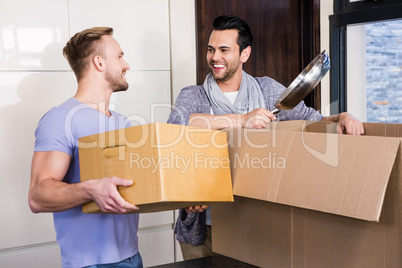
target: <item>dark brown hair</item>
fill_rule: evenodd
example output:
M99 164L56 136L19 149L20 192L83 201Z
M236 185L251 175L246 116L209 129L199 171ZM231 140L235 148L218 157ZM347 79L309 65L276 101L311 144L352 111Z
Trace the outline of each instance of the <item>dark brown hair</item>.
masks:
M240 53L246 48L252 44L253 38L250 28L247 22L236 16L230 15L224 15L217 17L213 22L213 29L222 31L223 30L229 30L233 29L238 31L238 38L237 42L239 46Z
M90 62L91 61L87 58L91 55L98 53L102 53L101 49L99 45L99 41L103 35L113 35L113 28L107 27L93 27L82 31L77 33L68 41L66 45L63 49L63 54L66 58L68 62L78 81L84 76Z

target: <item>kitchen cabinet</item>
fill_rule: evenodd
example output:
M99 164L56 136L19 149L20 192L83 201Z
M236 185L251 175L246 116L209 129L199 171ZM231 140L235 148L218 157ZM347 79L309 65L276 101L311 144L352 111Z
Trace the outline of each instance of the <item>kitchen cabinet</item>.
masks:
M115 28L114 36L121 46L125 54L125 59L131 66L131 70L170 70L169 35L169 1L163 0L119 0L112 2L105 0L101 1L97 0L69 0L69 7L70 16L72 19L70 25L72 34L83 29L95 26L106 26Z
M68 1L36 0L35 1L23 0L16 2L12 2L5 0L0 0L0 70L7 72L13 70L19 71L23 70L48 71L65 71L70 69L67 62L62 55L61 50L69 38L69 26Z

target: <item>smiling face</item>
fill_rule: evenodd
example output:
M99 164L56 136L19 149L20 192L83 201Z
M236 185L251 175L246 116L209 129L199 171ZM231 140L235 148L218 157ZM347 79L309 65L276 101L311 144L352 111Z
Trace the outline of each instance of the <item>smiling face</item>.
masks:
M130 67L123 57L124 53L118 43L113 37L109 36L103 36L102 38L104 50L105 58L107 65L105 77L106 81L109 82L109 86L113 92L123 91L127 90L129 85L126 81L126 71L130 69Z
M245 48L241 54L239 50L239 45L237 44L238 32L237 30L214 30L211 34L209 41L208 47L207 58L207 62L213 76L217 82L226 82L230 80L235 77L241 77L242 73L242 64L247 61L249 53L247 53ZM251 49L249 46L247 49Z

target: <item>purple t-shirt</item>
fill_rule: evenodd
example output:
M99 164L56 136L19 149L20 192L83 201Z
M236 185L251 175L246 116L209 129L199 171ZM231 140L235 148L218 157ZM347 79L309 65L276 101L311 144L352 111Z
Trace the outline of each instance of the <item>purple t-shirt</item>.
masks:
M83 267L88 265L117 262L135 255L138 251L138 241L137 232L139 218L138 214L117 215L111 214L104 215L98 214L83 214L81 206L61 212L53 213L54 223L56 231L57 241L60 247L63 267ZM35 132L35 151L60 151L68 154L73 158L63 181L67 183L76 183L80 181L78 150L78 138L85 136L122 128L130 126L129 122L123 115L113 112L110 118L74 98L70 98L58 107L53 108L42 117Z

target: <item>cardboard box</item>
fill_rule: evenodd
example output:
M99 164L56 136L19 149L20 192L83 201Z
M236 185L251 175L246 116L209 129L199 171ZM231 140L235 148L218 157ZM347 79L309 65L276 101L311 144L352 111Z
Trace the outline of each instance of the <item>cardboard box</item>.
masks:
M336 125L319 122L291 121L272 124L270 129L258 130L227 130L230 145L229 149L235 202L228 204L217 204L212 206L212 237L213 251L261 267L402 267L402 160L401 149L402 125L394 124L365 123L365 136L355 136L334 134Z
M225 132L161 123L153 123L84 137L79 139L79 151L81 180L99 179L104 177L113 176L134 180L134 184L129 187L119 187L119 193L129 202L140 207L139 213L178 209L195 205L233 201L232 188L227 143L227 137ZM94 201L83 206L83 211L87 213L100 212L100 209Z

